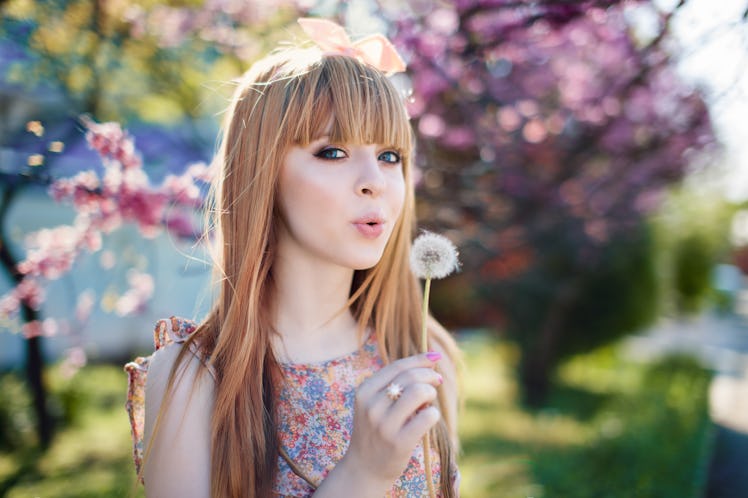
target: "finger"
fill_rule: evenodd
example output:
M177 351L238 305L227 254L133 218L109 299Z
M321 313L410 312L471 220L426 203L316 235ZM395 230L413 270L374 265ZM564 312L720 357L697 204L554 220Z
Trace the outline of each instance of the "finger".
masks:
M367 399L382 390L400 374L412 368L432 368L441 357L440 353L434 352L429 352L400 359L395 361L384 367L366 380L359 387L357 392L359 397L363 399Z
M410 419L398 433L396 438L411 447L414 447L421 438L433 427L437 424L441 417L439 410L434 406L429 406L419 412Z
M421 367L407 370L397 375L392 382L398 384L404 388L412 384L423 383L438 386L443 383L443 376L432 368L425 368ZM390 384L384 387L386 389Z
M435 387L429 384L421 383L417 383L407 387L400 398L394 403L389 408L384 416L388 418L388 423L395 427L400 428L406 425L407 421L424 405L428 405L437 399L437 391Z
M373 424L377 425L396 400L393 400L387 393L388 387L393 384L397 384L403 388L403 397L407 391L409 386L417 384L429 385L437 387L443 383L443 379L441 375L431 368L414 368L399 374L394 380L378 393L370 398L366 407L369 419Z

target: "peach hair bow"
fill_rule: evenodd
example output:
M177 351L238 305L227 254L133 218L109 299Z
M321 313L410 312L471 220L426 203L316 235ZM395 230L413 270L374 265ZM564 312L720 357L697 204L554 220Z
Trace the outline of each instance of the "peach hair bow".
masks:
M386 74L391 74L405 71L406 65L390 41L384 36L380 34L371 35L352 43L343 27L332 21L314 18L301 18L297 21L305 33L326 53L351 56L371 65Z

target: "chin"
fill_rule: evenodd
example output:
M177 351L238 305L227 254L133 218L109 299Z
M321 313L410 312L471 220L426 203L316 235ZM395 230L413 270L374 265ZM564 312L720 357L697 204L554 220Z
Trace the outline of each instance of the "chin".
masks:
M354 270L367 270L371 269L376 266L379 262L381 258L373 261L365 261L357 262L350 267Z
M383 251L376 254L366 257L366 256L357 258L353 261L350 262L350 267L355 270L366 270L370 269L374 267L380 262L382 257Z

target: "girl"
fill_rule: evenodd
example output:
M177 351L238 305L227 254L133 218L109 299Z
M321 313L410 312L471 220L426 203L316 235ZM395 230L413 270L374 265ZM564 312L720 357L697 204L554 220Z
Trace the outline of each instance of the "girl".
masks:
M414 232L413 153L412 133L401 97L379 66L386 62L367 60L362 50L338 44L333 48L285 48L254 64L240 81L226 118L212 194L213 239L217 241L218 296L208 316L199 326L174 318L156 325L158 352L138 365L142 372L147 366L143 476L148 497L269 496L342 497L423 496L427 490L421 439L430 432L433 482L439 496L456 497L459 477L455 463L457 400L455 372L456 347L450 336L432 319L428 320L431 353L419 354L421 288L408 267L410 241ZM130 410L137 410L137 399L130 398Z

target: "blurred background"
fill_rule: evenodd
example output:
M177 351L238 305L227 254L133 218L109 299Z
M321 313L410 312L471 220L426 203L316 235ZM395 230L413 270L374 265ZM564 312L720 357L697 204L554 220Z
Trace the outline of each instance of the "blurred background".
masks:
M744 276L748 269L748 76L748 2L744 0L573 1L459 0L321 0L182 0L0 0L0 394L0 497L137 496L125 405L125 361L151 352L154 321L174 314L200 320L210 304L210 265L199 240L200 214L220 120L237 76L279 42L305 39L294 20L305 15L333 18L358 35L387 32L408 63L408 72L394 77L408 103L418 141L418 207L420 226L444 233L460 247L463 271L432 286L432 313L455 333L464 352L461 471L463 497L748 497L748 300Z

